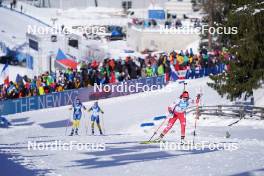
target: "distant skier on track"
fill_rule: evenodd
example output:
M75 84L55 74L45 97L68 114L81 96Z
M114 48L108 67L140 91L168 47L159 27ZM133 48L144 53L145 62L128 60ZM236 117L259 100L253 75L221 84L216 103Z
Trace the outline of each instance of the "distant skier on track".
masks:
M73 106L69 109L72 110L73 108L73 119L72 130L70 136L73 136L74 134L75 131L75 135L78 135L78 130L80 125L80 121L82 116L82 107L85 111L86 109L86 108L82 103L79 98L76 98L72 105Z
M170 118L167 125L163 131L160 135L155 141L161 141L163 138L169 131L173 126L177 119L179 119L181 126L181 142L183 145L185 137L186 119L186 115L185 117L186 110L189 106L189 105L194 103L194 101L191 101L189 97L189 93L186 91L184 91L181 95L179 99L170 106L168 108L169 113L174 116ZM196 97L199 98L199 96Z
M88 112L92 111L91 120L92 124L91 122L92 135L94 135L94 123L96 122L98 128L101 136L102 135L103 135L102 129L100 123L99 113L101 112L103 115L104 113L100 107L99 106L97 100L92 107L88 110Z

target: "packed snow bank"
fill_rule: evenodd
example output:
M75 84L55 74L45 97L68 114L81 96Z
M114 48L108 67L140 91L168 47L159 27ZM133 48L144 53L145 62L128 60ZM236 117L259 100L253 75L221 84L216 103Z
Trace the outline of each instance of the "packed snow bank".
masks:
M264 107L264 95L263 97L264 93L264 85L262 85L262 87L256 90L254 90L254 91L253 95L254 93L255 106L257 106Z

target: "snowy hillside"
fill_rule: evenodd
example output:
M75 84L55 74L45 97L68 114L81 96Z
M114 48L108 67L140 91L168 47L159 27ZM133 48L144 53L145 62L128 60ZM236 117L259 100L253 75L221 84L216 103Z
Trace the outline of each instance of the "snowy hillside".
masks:
M197 134L196 142L206 141L212 144L228 144L237 145L238 149L233 151L229 151L218 149L210 150L208 147L203 150L197 150L193 149L187 150L164 151L160 150L159 144L144 145L138 142L146 140L154 133L152 129L144 130L140 127L140 123L150 121L153 117L166 114L167 106L177 98L182 91L183 87L177 83L171 83L162 91L157 91L149 93L143 93L122 97L102 100L98 101L105 113L103 117L106 136L94 136L86 135L86 126L90 123L87 112L81 122L80 136L69 137L65 135L65 128L67 121L71 114L67 107L63 107L23 113L7 116L15 126L9 129L1 129L0 134L1 143L0 146L0 158L15 168L19 169L18 165L22 165L20 172L29 175L61 175L65 176L94 175L100 176L109 175L124 175L128 176L141 175L147 176L172 175L178 174L183 175L263 175L264 158L259 156L264 155L264 139L263 135L264 129L264 121L256 120L245 120L231 128L226 126L230 123L236 120L210 116L203 116L198 122ZM59 140L65 142L76 141L82 143L100 143L105 144L105 151L80 151L76 150L68 151L55 151L47 150L43 151L33 150L28 150L28 141L51 142L55 140ZM204 78L190 81L186 88L190 93L193 98L201 89L203 93L202 100L203 105L230 104L227 100L221 98L211 89L206 84L208 78ZM187 114L187 140L192 141L192 133L194 126L194 116L191 114ZM179 141L179 121L166 138L166 140L174 142ZM5 176L14 174L12 169L8 169L5 165L1 169ZM228 139L224 138L226 130L231 132L232 137ZM93 102L84 103L87 107L91 106ZM88 127L88 134L90 134L90 127ZM66 131L69 133L70 129Z
M27 4L23 2L19 2L17 7L23 6L23 13L27 14L41 20L42 21L50 25L53 25L52 20L50 19L55 18L57 19L56 24L60 26L62 24L68 27L74 26L85 25L126 25L128 19L126 18L121 17L120 13L121 15L122 10L117 8L109 8L103 7L97 8L93 7L89 7L82 9L72 8L65 10L64 10L57 8L38 8Z
M4 42L7 46L13 49L13 48L23 44L26 42L26 33L28 29L28 26L35 26L44 27L44 25L38 22L23 15L20 15L16 12L14 12L4 8L0 8L1 19L0 26L0 41Z

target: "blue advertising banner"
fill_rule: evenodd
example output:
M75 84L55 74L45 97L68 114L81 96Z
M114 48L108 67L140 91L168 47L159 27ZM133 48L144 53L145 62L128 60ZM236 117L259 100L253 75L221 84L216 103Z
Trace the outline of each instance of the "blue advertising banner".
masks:
M124 82L99 86L70 90L65 91L56 93L52 93L40 96L27 97L18 99L13 99L2 101L0 103L0 114L5 115L18 113L35 110L71 105L77 96L84 102L101 99L114 97L127 95L141 92L146 91L156 90L163 87L165 84L164 76L155 77L143 78L136 80L132 80Z
M75 97L78 96L78 90L74 90L72 91L66 91L58 93L53 93L45 95L39 96L29 97L11 100L7 100L3 101L0 102L0 109L1 115L5 115L12 114L29 111L41 109L50 108L68 105L71 104Z
M155 19L164 20L166 15L165 16L165 11L163 10L148 10L148 15L149 19Z

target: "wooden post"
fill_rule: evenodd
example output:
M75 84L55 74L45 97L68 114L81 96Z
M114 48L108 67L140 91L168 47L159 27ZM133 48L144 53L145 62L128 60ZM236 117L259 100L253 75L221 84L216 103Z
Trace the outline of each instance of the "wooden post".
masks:
M243 118L245 115L245 107L241 106L240 109L239 114L240 118Z
M217 115L220 116L218 115L222 115L222 105L218 105Z

